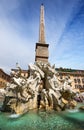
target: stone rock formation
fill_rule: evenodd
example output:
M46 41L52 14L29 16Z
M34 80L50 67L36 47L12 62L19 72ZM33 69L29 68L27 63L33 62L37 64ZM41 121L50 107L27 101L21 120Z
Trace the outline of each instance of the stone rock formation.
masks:
M80 106L82 107L79 107L79 110L84 111L84 106Z
M5 111L9 111L13 113L20 114L22 114L30 110L31 109L42 109L49 110L53 109L59 111L64 110L67 108L74 108L76 105L76 101L74 101L73 97L74 97L76 93L76 89L75 89L71 86L71 82L73 82L67 76L66 78L61 80L58 75L59 75L55 69L55 66L52 66L48 63L36 62L33 64L29 64L29 71L30 73L28 78L25 78L21 76L21 69L19 66L17 72L11 72L12 76L11 83L7 84L7 86L5 89L5 97L2 108L4 112Z

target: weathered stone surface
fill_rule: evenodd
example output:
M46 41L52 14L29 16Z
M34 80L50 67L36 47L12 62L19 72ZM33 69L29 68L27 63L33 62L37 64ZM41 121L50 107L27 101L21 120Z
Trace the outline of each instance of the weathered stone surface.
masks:
M50 64L47 63L47 64L40 62L35 62L35 64L29 64L29 66L30 76L27 78L22 77L21 74L21 69L22 68L18 67L18 71L16 73L12 72L12 80L10 84L7 84L7 86L5 90L5 99L3 105L3 110L6 111L10 111L14 113L21 114L26 112L30 110L31 109L44 109L48 110L53 109L58 111L63 110L65 110L68 105L69 108L73 108L76 106L76 102L71 100L74 98L72 97L76 94L76 90L74 90L71 86L71 82L69 78L70 77L66 77L63 81L59 80L58 75L58 74L55 69L55 66L52 66L51 68Z
M75 108L77 104L78 103L74 100L73 100L69 102L70 108Z
M82 106L78 109L84 111L84 106Z
M68 101L63 98L62 97L62 101L64 104L68 104Z

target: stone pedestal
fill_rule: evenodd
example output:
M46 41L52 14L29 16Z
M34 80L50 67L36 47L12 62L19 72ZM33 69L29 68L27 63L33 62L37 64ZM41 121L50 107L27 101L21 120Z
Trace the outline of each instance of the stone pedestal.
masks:
M36 44L36 52L35 61L40 61L46 63L48 62L49 52L48 53L48 48L49 44L37 43Z

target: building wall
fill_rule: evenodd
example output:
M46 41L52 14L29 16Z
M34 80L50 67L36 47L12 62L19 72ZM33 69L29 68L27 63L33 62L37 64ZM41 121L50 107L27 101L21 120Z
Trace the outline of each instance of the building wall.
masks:
M21 76L27 78L28 76L28 71L22 71L21 74Z
M20 72L22 77L27 78L29 74L29 71L27 70L21 70L21 72ZM18 71L18 69L11 69L12 72L13 70L16 74ZM11 74L11 76L12 76L12 75Z
M63 79L67 76L71 77L70 78L71 81L72 79L72 84L71 82L72 87L73 87L80 90L82 92L84 92L84 71L80 71L79 73L78 69L76 72L69 72L56 70L60 73L59 74L60 79Z
M10 82L10 76L7 74L1 69L0 70L0 88L2 88L6 87L6 83L9 82Z

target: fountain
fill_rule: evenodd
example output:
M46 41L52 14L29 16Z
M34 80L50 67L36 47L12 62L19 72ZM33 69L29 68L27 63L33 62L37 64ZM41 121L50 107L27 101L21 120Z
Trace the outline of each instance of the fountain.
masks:
M68 78L70 77L68 76L64 79L59 79L59 73L55 70L55 66L51 66L49 63L37 62L33 63L35 64L29 64L29 74L28 78L23 78L25 77L21 76L21 68L18 66L17 72L11 72L11 83L8 83L6 88L5 89L5 96L4 101L2 107L2 111L11 112L17 114L23 114L32 109L36 109L41 110L39 109L48 110L52 110L61 111L67 109L65 108L69 108L71 109L75 107L77 103L76 102L73 98L77 92L77 90L72 87L71 84L72 81Z

